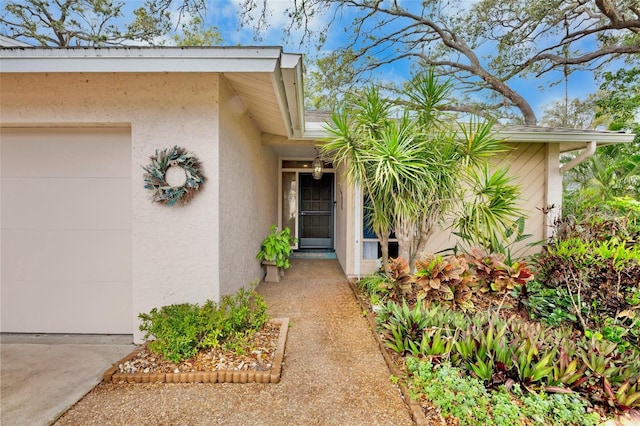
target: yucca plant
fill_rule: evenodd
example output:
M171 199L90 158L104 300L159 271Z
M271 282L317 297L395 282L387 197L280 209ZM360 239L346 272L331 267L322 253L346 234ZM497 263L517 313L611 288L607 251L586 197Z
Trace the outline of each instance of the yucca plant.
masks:
M399 246L399 255L407 260L412 269L416 255L425 251L437 224L450 212L467 212L476 210L482 214L465 220L464 233L471 235L503 235L519 215L515 202L517 191L505 172L489 173L486 164L494 156L505 152L511 148L492 132L493 121L471 122L458 128L444 115L442 106L447 103L447 97L453 88L450 81L439 80L433 68L412 77L397 102L385 99L381 90L375 86L364 88L348 98L342 110L333 114L327 130L328 135L322 148L323 152L336 165L344 166L348 180L359 185L370 208L365 218L381 243L383 263L387 264L389 235L394 230ZM487 198L481 195L474 198L477 208L456 208L468 200L464 188L472 188L491 195Z

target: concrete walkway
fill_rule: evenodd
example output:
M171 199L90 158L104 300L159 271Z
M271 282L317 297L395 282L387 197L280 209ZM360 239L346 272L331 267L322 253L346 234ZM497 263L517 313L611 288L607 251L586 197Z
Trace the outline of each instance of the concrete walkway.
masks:
M102 373L115 362L123 357L134 349L131 336L89 336L67 335L23 335L3 334L0 343L0 420L1 426L26 425L46 425L51 423L99 383L102 379Z
M290 317L290 326L281 381L277 384L120 384L102 383L75 405L57 421L56 425L321 425L413 425L410 415L398 389L389 379L390 374L364 317L336 260L293 259L291 267L281 283L261 283L258 290L266 299L271 317Z

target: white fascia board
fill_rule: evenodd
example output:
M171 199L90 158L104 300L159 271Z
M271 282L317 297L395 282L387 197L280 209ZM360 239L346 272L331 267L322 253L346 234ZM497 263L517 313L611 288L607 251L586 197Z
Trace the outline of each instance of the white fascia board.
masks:
M31 47L31 45L30 44L19 41L12 38L0 35L0 46L3 47Z
M636 135L627 133L600 131L557 131L541 132L503 129L495 133L498 137L503 138L510 142L558 143L582 143L586 144L595 140L598 144L625 143L631 143Z
M304 115L302 73L302 56L298 54L282 54L279 65L272 74L272 82L279 105L282 116L287 128L287 136L291 139L299 138L303 134L304 128Z
M298 138L304 134L305 127L304 116L305 116L304 105L303 75L302 68L302 55L283 54L281 65L283 84L286 96L287 103L287 107L290 117L292 128L292 136Z
M165 47L157 48L135 47L117 48L0 48L0 72L9 73L70 72L190 72L273 72L279 66L282 50L278 47L211 47L195 48Z
M496 131L495 136L508 142L521 143L547 143L545 144L558 143L561 145L581 145L577 149L581 149L588 144L594 141L600 146L619 143L630 143L635 139L635 134L609 131L584 131L569 129L540 131L528 131L520 129L513 129L503 128ZM325 129L326 123L314 122L306 122L304 135L299 139L312 140L322 139L328 135ZM459 137L464 135L459 131Z

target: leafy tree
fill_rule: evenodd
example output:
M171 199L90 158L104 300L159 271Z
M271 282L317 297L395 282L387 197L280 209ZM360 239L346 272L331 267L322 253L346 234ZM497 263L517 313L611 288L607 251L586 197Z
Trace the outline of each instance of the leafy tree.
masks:
M388 260L388 237L394 230L399 246L399 256L407 260L412 267L417 254L428 250L428 242L435 229L448 214L457 213L460 234L468 240L485 245L486 249L493 250L501 238L517 219L519 212L515 205L519 192L505 176L506 170L490 172L487 162L490 157L508 150L505 144L493 137L490 122L475 123L457 128L442 112L440 108L452 89L451 83L438 81L433 70L414 76L403 92L404 97L396 103L382 97L379 88L372 86L347 98L344 109L332 114L332 122L328 129L329 135L322 151L333 159L334 164L344 165L348 179L361 186L369 207L366 218L381 243L385 265ZM463 209L460 200L471 200L473 206Z
M0 30L3 35L32 44L63 47L74 46L113 46L130 44L136 42L153 45L163 42L162 36L166 35L171 29L171 7L177 7L180 15L187 14L195 16L205 11L205 0L145 0L142 6L129 11L125 1L109 0L9 0L4 2L2 14L0 16Z
M595 101L598 120L608 121L610 130L629 130L635 133L636 137L633 143L621 145L612 145L599 148L595 155L585 162L566 173L564 180L564 212L581 215L586 207L600 207L624 197L640 200L640 124L637 120L640 116L640 67L627 69L620 69L615 72L604 72L598 99Z
M352 92L356 84L352 77L354 73L353 66L353 62L349 59L353 56L352 52L334 52L310 62L305 69L305 104L306 108L312 110L335 111L344 99L345 94Z
M216 27L205 27L204 23L201 17L195 16L187 23L183 23L181 26L181 35L176 34L171 37L177 46L210 46L219 45L223 42L221 35Z
M638 120L640 113L640 65L629 69L622 68L614 72L608 71L603 73L603 80L600 88L604 95L596 102L599 108L598 115L611 118L612 130L616 130L623 127L633 128L639 125Z
M586 99L582 100L576 98L569 101L555 101L544 110L541 124L545 126L554 127L574 128L579 129L593 129L597 123L596 118L596 102L595 95L589 95Z
M305 38L315 36L321 46L327 38L328 32L341 21L336 17L353 17L353 21L343 29L350 41L336 50L331 56L342 60L337 65L344 67L355 78L365 79L371 77L375 71L388 64L412 64L418 67L438 67L441 73L453 76L469 93L483 96L489 102L454 105L456 110L517 112L527 125L537 124L537 117L528 100L514 88L513 82L517 79L546 76L545 85L556 82L577 69L597 69L612 59L640 53L640 9L637 0L479 0L466 7L453 0L428 0L417 2L403 2L395 0L295 0L288 11L291 21L288 31L304 29ZM269 13L268 1L242 0L245 22L249 24L249 15L260 9L262 16L258 29L263 28ZM314 35L308 22L323 13L327 18L327 25Z

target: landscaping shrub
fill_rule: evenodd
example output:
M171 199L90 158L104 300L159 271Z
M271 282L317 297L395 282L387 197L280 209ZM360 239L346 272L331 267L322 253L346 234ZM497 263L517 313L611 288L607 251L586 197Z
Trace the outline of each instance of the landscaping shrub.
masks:
M401 259L391 259L385 271L361 281L363 290L385 304L376 308L378 330L385 346L403 356L409 375L406 379L416 399L427 399L463 424L598 424L598 414L586 412L587 405L608 413L640 408L640 246L640 217L633 211L625 216L595 215L579 221L569 220L559 223L558 232L531 265L511 260L503 254L490 254L475 250L450 256L424 255L416 261L416 272L411 274L407 263ZM474 394L473 403L466 398Z
M468 253L446 256L425 253L417 257L415 273L411 274L408 262L403 258L390 259L385 269L360 280L359 285L367 294L398 301L403 299L425 301L431 303L448 303L454 308L470 311L474 309L472 298L473 292L492 293L505 293L533 279L533 274L524 261L507 262L503 254L485 254L480 250L473 250Z
M568 322L585 332L599 332L607 339L625 347L640 346L640 315L637 310L640 305L640 246L637 242L640 230L630 217L601 216L590 216L582 221L564 220L558 224L558 232L538 258L537 282L527 284L523 301L528 308L531 316L552 325Z
M604 401L610 406L619 408L640 407L640 390L638 382L640 375L640 358L635 350L621 351L617 345L594 336L577 338L573 330L566 328L551 328L541 324L526 322L514 316L508 319L502 319L496 314L482 313L468 314L453 311L443 306L426 307L418 304L411 308L404 302L401 307L390 301L378 314L379 331L387 347L402 355L420 356L435 362L446 362L478 380L490 389L506 383L518 383L529 389L551 389L563 392L569 389L582 395L596 403Z
M252 289L247 291L243 288L235 294L223 296L219 305L209 299L202 307L196 304L176 304L153 309L148 313L138 314L141 321L140 330L145 332L144 339L155 338L147 345L150 351L160 354L172 362L180 362L197 354L200 350L224 345L232 349L239 349L238 345L234 343L234 339L244 340L248 336L263 326L267 320L266 311L267 307L262 297Z

